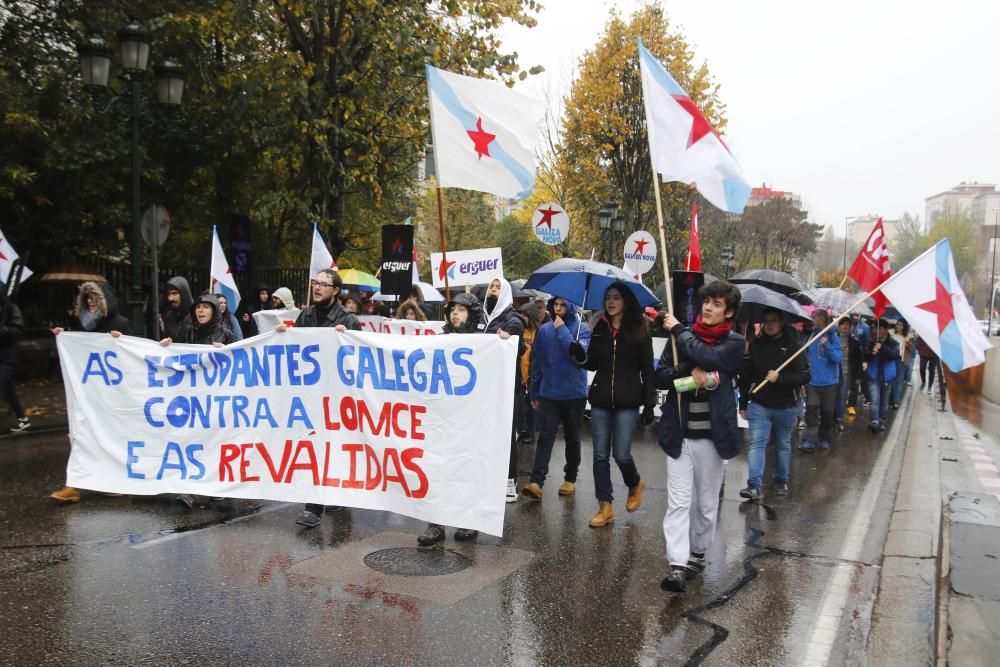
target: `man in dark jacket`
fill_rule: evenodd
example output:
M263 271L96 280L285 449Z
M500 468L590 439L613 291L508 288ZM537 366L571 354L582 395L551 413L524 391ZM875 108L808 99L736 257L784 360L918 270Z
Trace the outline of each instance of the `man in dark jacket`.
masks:
M668 312L663 323L676 341L678 359L676 367L671 344L666 346L654 375L657 388L668 390L660 412L659 441L667 456L667 510L663 524L671 573L661 582L661 589L683 593L688 578L699 575L705 569L705 555L712 543L718 514L718 493L724 477L724 462L739 454L739 437L736 410L735 378L745 350L745 339L732 330L733 320L740 307L741 294L735 286L725 281L718 280L700 288L698 295L702 302L701 313L690 330ZM697 385L696 391L678 394L674 380L691 376Z
M869 429L873 433L884 430L890 401L890 385L896 379L897 363L900 359L900 352L898 342L892 338L890 326L886 320L878 320L876 333L867 352L865 369L871 401Z
M787 495L792 450L791 437L797 418L799 388L809 381L808 358L802 353L780 372L776 370L800 349L801 343L795 330L783 323L781 313L774 309L766 309L763 313L762 335L753 340L740 368L740 414L749 421L750 446L748 457L748 487L740 491L740 497L759 501L762 497L762 482L768 442L773 440L776 450L774 477L776 495ZM755 394L750 393L766 379L767 383Z
M22 314L18 306L8 299L8 286L0 281L0 392L17 418L17 424L9 430L13 432L21 432L30 427L30 422L20 401L14 381L14 376L17 360L17 341L23 336L24 324Z
M500 278L492 281L487 290L480 326L481 332L497 334L502 331L511 336L519 336L518 359L524 353L524 323L513 307L512 288L507 280ZM511 430L511 443L506 498L506 502L516 502L518 495L516 480L518 459L516 427L520 420L520 408L517 394L520 383L518 376L521 371L516 363L513 371L515 375L514 413Z
M558 491L558 495L572 495L575 491L575 484L581 460L581 443L580 430L588 389L586 371L574 361L569 352L570 345L577 341L585 352L589 346L591 331L578 319L575 304L556 296L549 302L550 320L540 327L534 341L532 362L530 368L529 395L532 407L540 412L540 428L530 483L523 487L522 493L537 500L541 499L558 425L563 424L566 453L566 464L564 468L564 481Z
M295 327L331 327L338 331L352 330L358 331L362 328L357 316L346 311L339 303L342 281L340 275L332 269L322 269L310 283L312 292L312 305L300 312L295 323ZM309 528L319 526L325 506L309 502L295 522L299 525ZM281 332L287 329L286 325L280 323L275 330ZM329 511L338 511L344 508L338 506L331 506Z
M272 295L269 286L265 283L260 283L257 287L257 299L253 300L248 300L241 303L242 314L239 318L240 327L242 330L242 337L247 338L259 334L253 314L262 310L269 310L273 308L271 300Z
M191 291L187 280L179 275L168 280L165 286L166 303L161 311L162 326L161 337L166 338L176 339L183 325L190 322L190 311L193 301Z

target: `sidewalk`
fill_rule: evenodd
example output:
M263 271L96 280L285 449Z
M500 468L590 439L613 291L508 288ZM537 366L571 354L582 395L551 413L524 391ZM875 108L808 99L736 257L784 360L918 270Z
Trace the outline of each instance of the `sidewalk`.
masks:
M31 423L31 428L19 433L10 433L9 430L15 423L14 415L8 410L4 419L0 419L0 441L27 436L33 433L44 432L67 428L66 400L62 380L37 379L17 383L17 390L22 404Z

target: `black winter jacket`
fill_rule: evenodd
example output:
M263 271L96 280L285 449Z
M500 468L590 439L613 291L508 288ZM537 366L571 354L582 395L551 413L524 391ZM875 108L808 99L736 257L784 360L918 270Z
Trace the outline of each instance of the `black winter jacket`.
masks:
M0 311L2 311L2 322L0 322L0 364L12 364L16 362L17 354L17 341L22 337L24 328L23 316L17 305L7 300L5 286L0 282Z
M130 321L118 312L117 300L110 286L105 283L84 282L80 285L69 329L75 331L88 331L96 333L107 333L111 331L118 331L124 335L131 335ZM87 308L86 300L88 295L94 299L99 316L93 328L89 330L83 327L81 315Z
M652 410L657 400L653 377L653 355L651 338L647 333L638 343L628 343L612 335L608 322L602 316L594 326L585 360L576 359L587 370L596 372L587 395L591 406L605 409L634 408L645 407Z
M162 336L177 340L183 328L190 325L190 309L194 302L188 282L183 276L175 276L168 280L164 287L164 293L168 287L178 291L181 296L180 306L175 310L166 305L161 310Z
M215 343L227 345L235 341L231 329L220 321L217 302L214 295L202 295L190 307L190 319L183 322L177 338L173 342L203 345L211 345ZM204 324L199 324L195 314L195 306L202 303L212 306L213 314L209 321Z
M706 344L682 324L678 324L671 331L676 340L680 363L675 369L671 344L665 347L655 374L656 387L669 390L660 411L662 415L658 428L659 444L666 454L675 459L680 456L688 419L689 394L681 394L682 412L678 408L677 394L672 380L689 376L695 367L719 373L719 387L709 392L709 411L712 427L712 440L720 457L729 460L739 453L740 443L737 420L735 380L745 349L745 338L731 331L713 346Z
M343 308L338 302L334 301L326 315L321 321L315 304L301 311L296 320L295 327L334 327L341 324L347 329L357 331L361 330L360 320L352 313Z
M796 406L799 388L810 380L808 356L804 353L795 358L790 364L779 372L779 380L775 383L768 383L755 394L751 394L752 389L763 382L768 372L778 368L801 347L801 342L795 329L785 326L777 337L763 335L750 343L749 353L743 357L739 373L740 399L740 409L745 410L751 401L771 409L781 409Z

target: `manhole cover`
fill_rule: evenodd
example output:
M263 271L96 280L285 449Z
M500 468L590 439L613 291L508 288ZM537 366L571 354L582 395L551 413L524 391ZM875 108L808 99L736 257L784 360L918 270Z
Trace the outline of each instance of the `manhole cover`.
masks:
M464 570L472 564L470 559L454 551L437 549L399 548L389 548L368 553L363 559L364 564L374 570L388 575L411 576L437 576L455 573Z

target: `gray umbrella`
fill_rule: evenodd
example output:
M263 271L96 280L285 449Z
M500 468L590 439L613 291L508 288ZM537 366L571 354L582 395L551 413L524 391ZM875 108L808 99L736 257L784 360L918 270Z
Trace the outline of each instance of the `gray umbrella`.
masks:
M815 307L828 309L839 315L857 302L860 297L838 288L815 288L806 290L802 293L809 298ZM851 311L866 317L873 317L874 313L868 305L862 303Z
M802 283L790 274L769 269L755 269L741 272L731 277L728 281L737 284L757 284L791 297L801 302L802 296L806 289Z
M762 286L754 284L737 284L742 296L742 300L737 318L738 321L758 322L763 320L763 311L770 308L783 312L792 320L811 321L811 316L805 311L801 305L788 296Z

